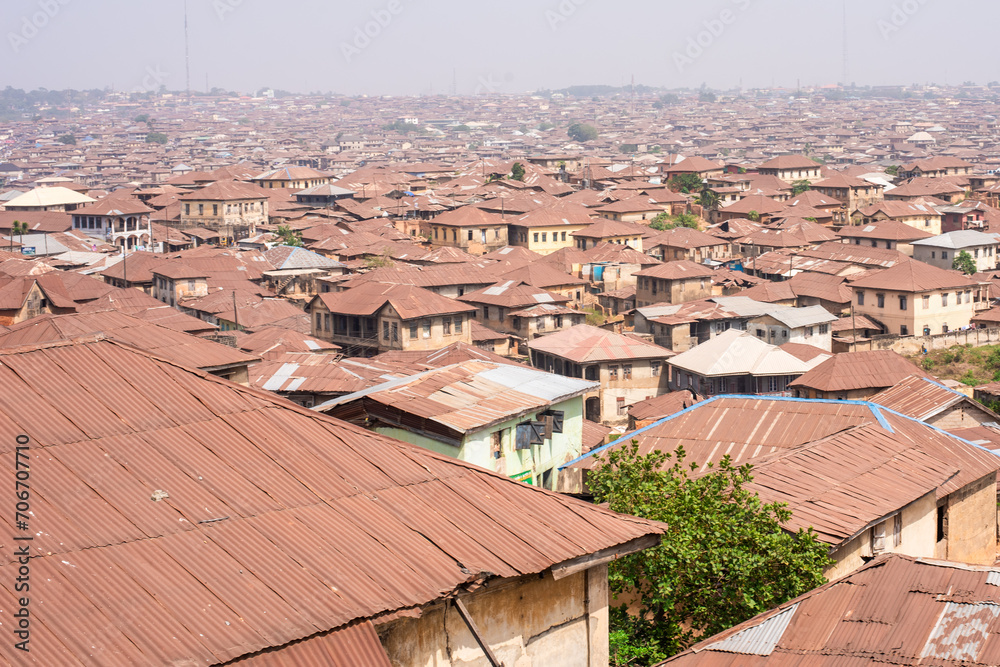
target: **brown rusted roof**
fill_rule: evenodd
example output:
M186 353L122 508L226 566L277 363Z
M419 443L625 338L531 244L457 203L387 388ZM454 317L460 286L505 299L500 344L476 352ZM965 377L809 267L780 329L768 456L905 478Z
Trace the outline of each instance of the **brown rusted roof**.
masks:
M162 326L116 311L59 315L42 315L11 326L8 331L0 335L0 348L8 348L67 340L90 334L100 334L161 356L174 362L205 370L219 369L232 366L245 365L257 361L259 357L212 341Z
M871 402L878 404L919 420L924 421L958 403L965 402L972 403L971 399L963 394L948 388L932 379L918 375L911 375L870 398ZM976 407L988 412L986 407L976 403Z
M477 308L413 285L371 282L362 284L346 291L322 293L318 297L330 312L338 314L372 316L388 304L392 306L403 320L427 317L444 314L473 312Z
M848 391L862 389L884 389L911 375L930 377L917 366L892 350L871 350L840 353L835 355L793 381L790 386L807 388L825 392Z
M814 590L699 643L660 664L672 667L789 667L796 665L815 667L864 667L889 664L905 666L934 665L944 666L1000 665L1000 569L918 559L897 554L882 556L853 573Z
M340 628L346 624L435 602L478 580L540 573L557 564L662 531L658 524L622 515L510 480L477 467L353 427L256 390L244 388L112 341L80 339L70 342L0 351L0 439L13 466L12 446L18 433L29 436L32 503L30 552L32 621L31 656L38 665L111 665L217 664ZM12 664L25 664L9 640L0 644L0 657ZM12 541L0 553L8 576L18 567ZM11 592L0 588L0 608L16 607Z
M537 338L528 343L531 349L554 355L578 363L594 363L605 361L640 359L665 359L676 355L672 351L649 342L589 325L581 324Z
M701 264L686 260L668 262L644 269L634 274L635 276L658 278L668 280L683 280L697 278L713 277L713 270Z

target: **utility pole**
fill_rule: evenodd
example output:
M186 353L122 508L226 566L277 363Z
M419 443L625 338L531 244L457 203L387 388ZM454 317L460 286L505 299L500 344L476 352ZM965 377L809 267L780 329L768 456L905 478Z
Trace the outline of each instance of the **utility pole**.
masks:
M188 100L189 105L191 101L190 74L189 43L187 5L187 0L184 0L184 32L185 54L186 84L186 93Z

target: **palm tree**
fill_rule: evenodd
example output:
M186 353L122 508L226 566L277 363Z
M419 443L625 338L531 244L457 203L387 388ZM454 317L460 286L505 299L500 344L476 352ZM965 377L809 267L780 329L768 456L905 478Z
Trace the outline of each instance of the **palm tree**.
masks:
M20 244L23 238L23 235L29 231L27 223L23 223L15 219L12 224L10 240L10 250L13 251L13 236L18 234Z
M719 195L711 189L706 189L701 192L699 199L699 203L705 210L712 210L716 208L719 203L720 199Z

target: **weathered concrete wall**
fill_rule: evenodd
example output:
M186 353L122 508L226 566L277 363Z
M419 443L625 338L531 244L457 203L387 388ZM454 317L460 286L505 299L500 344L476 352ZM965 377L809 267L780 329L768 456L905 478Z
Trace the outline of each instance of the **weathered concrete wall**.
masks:
M903 337L886 335L874 337L866 341L861 341L855 344L851 343L835 342L833 351L838 353L843 352L861 350L877 350L890 349L902 355L913 355L921 353L924 348L928 350L945 349L959 345L969 345L976 347L1000 343L1000 328L974 328L976 329L958 330L952 331L946 334L939 334L928 336L913 336Z
M495 589L487 587L462 599L480 632L498 659L510 667L605 667L608 663L608 609L607 566L598 566L557 581L547 574L543 578L525 577ZM379 635L394 667L490 667L487 659L454 607L440 605L424 611L421 617L396 620L378 628Z
M994 473L951 494L948 498L947 560L979 564L991 564L995 561L997 553L997 515L996 482Z
M987 422L991 422L997 420L994 416L982 409L963 401L925 421L930 424L945 430L972 428Z
M936 502L935 493L931 492L905 507L898 516L902 519L901 539L898 545L893 544L893 521L887 521L884 553L899 553L915 557L935 557L936 525ZM871 539L871 529L868 529L833 553L836 563L828 568L824 574L830 580L844 576L864 565L863 556L867 554Z

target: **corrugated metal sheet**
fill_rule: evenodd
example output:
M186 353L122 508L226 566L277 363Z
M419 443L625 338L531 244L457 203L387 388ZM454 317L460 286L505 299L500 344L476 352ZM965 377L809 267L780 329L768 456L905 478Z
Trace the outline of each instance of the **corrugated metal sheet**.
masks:
M995 603L985 604L959 604L947 602L940 620L934 628L924 650L922 657L959 661L975 661L983 644L989 627L992 621L1000 616L1000 605Z
M32 438L32 657L40 665L140 665L221 663L322 634L356 620L432 603L475 578L539 573L553 565L660 531L658 526L518 484L481 469L367 432L200 372L185 369L110 340L79 341L0 351L0 377L8 383L0 394L0 427L14 436L24 428ZM0 646L0 663L26 663L6 642ZM8 582L17 566L9 544L1 553ZM5 589L0 588L0 610L13 608ZM300 647L305 663L324 654ZM0 462L12 469L14 454L8 448ZM5 516L0 523L15 532Z
M792 605L753 627L748 628L730 636L721 641L706 647L711 650L744 654L768 656L772 653L792 619L799 605Z
M278 651L270 650L231 662L234 667L357 667L391 667L391 663L370 621L363 621L333 631L326 634L296 642Z

